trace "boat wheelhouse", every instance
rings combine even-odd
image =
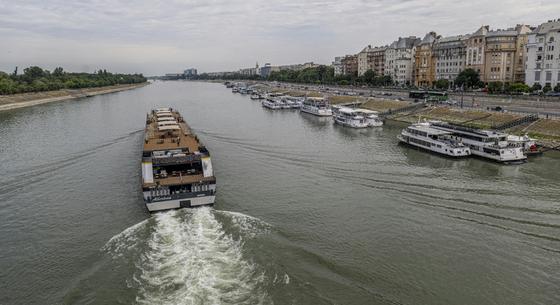
[[[437,129],[447,131],[460,138],[463,144],[467,145],[471,149],[471,154],[477,156],[489,159],[497,162],[506,163],[521,163],[527,160],[522,147],[508,141],[508,134],[497,131],[485,130],[476,129],[454,124],[439,122],[432,122],[431,126]]]
[[[142,159],[142,186],[144,201],[149,212],[188,207],[194,207],[214,204],[215,198],[216,184],[209,152],[194,134],[178,112],[170,108],[159,108],[151,111],[147,116]]]
[[[422,149],[440,154],[451,157],[464,157],[472,155],[469,147],[465,146],[458,137],[454,136],[452,132],[450,132],[434,128],[427,122],[421,123],[413,124],[401,131],[401,134],[397,136],[400,142],[406,144]]]
[[[301,108],[301,112],[312,114],[318,116],[332,116],[332,111],[328,102],[325,98],[309,97],[302,102]]]

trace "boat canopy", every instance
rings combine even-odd
[[[177,122],[173,120],[174,121],[168,121],[158,122],[158,127],[165,126],[173,125],[177,125]]]
[[[176,125],[168,125],[162,126],[158,126],[158,130],[161,131],[178,130],[180,129],[179,125],[175,124]]]
[[[157,118],[158,123],[159,122],[171,121],[175,121],[177,120],[173,117],[159,117],[161,118]]]
[[[354,109],[343,107],[342,107],[338,109],[339,112],[345,114],[351,115],[355,113],[356,111]]]
[[[358,108],[360,109],[357,109],[355,110],[365,114],[376,114],[380,113],[377,111],[373,111],[373,110]]]

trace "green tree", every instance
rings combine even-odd
[[[511,85],[510,85],[508,89],[509,92],[522,93],[530,92],[531,90],[531,88],[527,85],[523,83],[515,83]]]
[[[488,92],[491,93],[498,93],[502,91],[504,84],[501,82],[492,82],[488,83]]]
[[[558,83],[554,88],[554,92],[560,92],[560,83]]]
[[[60,77],[62,76],[64,72],[62,67],[56,67],[53,72],[52,75],[56,77]]]
[[[473,69],[469,68],[464,70],[459,73],[455,80],[455,85],[461,87],[468,88],[477,87],[481,84],[479,73]]]
[[[546,86],[542,88],[542,91],[545,93],[547,93],[551,91],[552,89],[550,85],[548,83]]]
[[[376,74],[374,70],[368,69],[362,76],[363,82],[369,85],[374,85],[376,81]]]
[[[532,88],[531,88],[533,92],[539,91],[543,88],[542,87],[539,83],[534,83],[536,84],[533,84]]]
[[[444,79],[439,79],[434,83],[434,87],[438,89],[448,89],[450,84],[448,80]]]

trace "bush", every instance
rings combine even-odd
[[[24,69],[24,73],[18,76],[16,71],[10,75],[0,71],[0,95],[4,95],[29,92],[35,92],[65,89],[74,89],[114,85],[119,84],[130,84],[146,82],[148,80],[141,74],[115,74],[109,73],[105,70],[92,74],[86,73],[69,73],[65,72],[59,67],[55,69],[53,73],[36,66],[32,66]]]

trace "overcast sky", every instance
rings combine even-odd
[[[471,33],[486,23],[495,29],[513,26],[518,23],[537,25],[550,19],[560,18],[560,1],[556,0],[335,0],[164,0],[123,1],[119,0],[81,1],[44,0],[40,1],[0,0],[0,70],[11,71],[17,66],[24,67],[37,65],[50,69],[59,65],[70,71],[91,71],[102,68],[117,72],[139,72],[149,75],[178,72],[193,66],[201,72],[234,70],[268,62],[274,65],[310,62],[329,64],[335,56],[359,52],[365,45],[386,45],[400,36],[422,36],[431,29],[444,36]]]

